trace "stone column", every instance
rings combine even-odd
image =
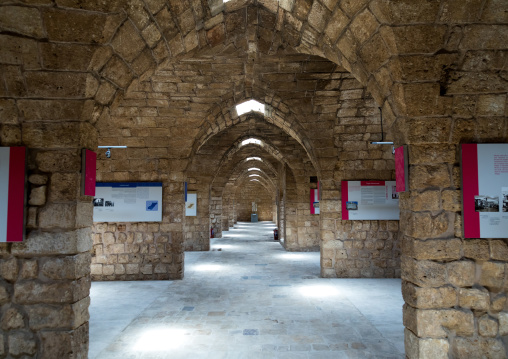
[[[2,279],[0,286],[2,311],[0,354],[10,357],[35,356],[42,358],[86,358],[88,351],[88,335],[89,305],[92,210],[91,197],[80,196],[81,148],[96,150],[97,133],[93,126],[84,122],[56,122],[33,121],[24,123],[20,130],[21,138],[15,143],[3,140],[0,145],[11,144],[26,145],[28,153],[28,182],[27,187],[28,199],[26,240],[22,243],[0,244],[0,268]]]
[[[402,245],[402,291],[405,302],[404,308],[405,342],[407,358],[506,358],[506,337],[508,330],[506,304],[508,253],[507,239],[464,239],[462,232],[459,154],[459,144],[425,143],[415,143],[409,146],[410,178],[410,191],[401,195],[401,230],[404,235]],[[436,126],[430,119],[427,126]]]

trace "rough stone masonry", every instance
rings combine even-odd
[[[284,248],[293,251],[320,250],[322,277],[401,277],[407,358],[506,358],[508,345],[508,252],[507,239],[464,239],[462,233],[459,143],[507,143],[507,91],[508,3],[504,0],[233,0],[224,4],[221,0],[14,0],[0,3],[0,146],[26,146],[28,150],[28,175],[27,234],[25,243],[0,245],[0,357],[25,358],[87,358],[90,280],[182,279],[184,250],[208,250],[210,227],[219,235],[243,216],[244,198],[258,197],[262,210],[276,219]],[[80,195],[81,148],[96,150],[99,144],[129,146],[108,159],[99,151],[96,176],[99,181],[163,181],[163,219],[161,223],[93,223],[91,198]],[[383,138],[409,147],[410,189],[400,196],[401,221],[341,221],[341,180],[392,180],[395,174],[391,148],[369,144]],[[198,217],[184,216],[183,182],[198,193]],[[310,215],[308,199],[313,176],[321,181],[320,215]],[[264,113],[238,114],[234,106],[252,98],[266,106]],[[262,170],[260,183],[248,181],[249,161]],[[241,144],[247,139],[257,139],[259,143]],[[379,108],[383,114],[382,132]]]

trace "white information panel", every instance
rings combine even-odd
[[[396,190],[396,181],[342,181],[342,220],[398,220],[400,216],[399,203],[399,196]]]
[[[463,225],[465,238],[508,238],[508,144],[461,144],[461,159],[463,204]]]
[[[107,183],[96,183],[96,192],[93,203],[94,203],[93,222],[158,222],[162,221],[162,183],[158,182],[153,183],[149,182],[139,182]]]
[[[185,203],[185,215],[188,216],[197,216],[197,193],[195,192],[187,192],[187,199]]]

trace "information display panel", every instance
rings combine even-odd
[[[142,182],[104,183],[96,183],[96,193],[94,199],[93,222],[158,222],[162,221],[162,182]]]
[[[197,192],[192,191],[188,191],[186,196],[185,209],[185,215],[188,216],[197,216]]]
[[[396,190],[396,181],[342,181],[342,220],[398,220],[400,216],[399,205],[399,196]]]
[[[461,144],[462,203],[463,209],[463,225],[465,238],[508,238],[508,144]]]

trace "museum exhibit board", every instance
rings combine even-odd
[[[93,201],[94,208],[93,213],[93,222],[162,222],[162,182],[102,182],[96,184],[96,194]]]
[[[377,181],[372,180],[368,181],[342,181],[341,189],[342,193],[342,220],[398,220],[400,215],[399,206],[399,196],[396,190],[396,181]]]
[[[462,205],[463,209],[462,213],[464,233],[464,238],[506,238],[508,233],[508,144],[461,144],[461,151]]]

